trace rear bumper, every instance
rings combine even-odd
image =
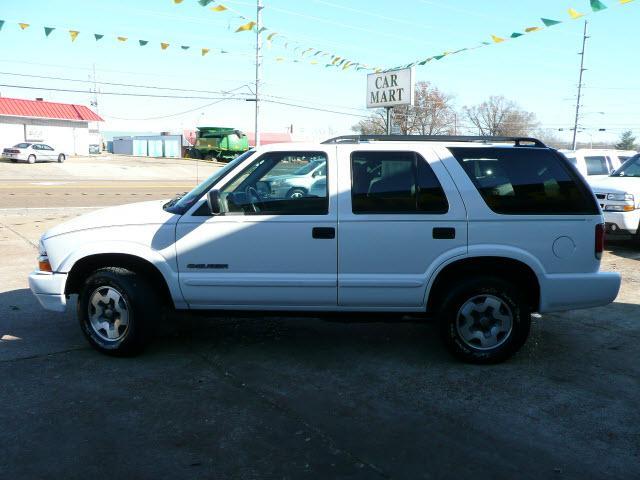
[[[29,287],[36,298],[43,308],[50,311],[63,312],[66,310],[66,296],[64,292],[67,274],[63,273],[52,273],[35,271],[29,275]]]
[[[597,272],[586,274],[553,274],[545,276],[540,286],[541,290],[540,313],[544,313],[602,306],[606,305],[614,301],[618,294],[621,283],[621,275],[614,272]]]
[[[604,216],[607,229],[607,233],[614,234],[622,234],[631,235],[636,234],[640,223],[640,209],[629,212],[604,212]]]

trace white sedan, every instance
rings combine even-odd
[[[38,161],[50,161],[54,160],[60,163],[64,162],[66,158],[66,154],[57,150],[46,144],[40,143],[35,143],[23,142],[8,148],[4,148],[2,154],[2,158],[10,159],[12,162],[25,161],[32,164]]]

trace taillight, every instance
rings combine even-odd
[[[605,238],[605,225],[601,223],[595,226],[595,255],[597,259],[601,259],[604,250]]]

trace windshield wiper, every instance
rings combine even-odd
[[[168,202],[167,203],[163,205],[163,209],[171,208],[173,206],[185,196],[188,192],[185,192],[178,194]]]

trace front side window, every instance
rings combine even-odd
[[[607,159],[603,156],[584,156],[585,161],[587,170],[587,175],[609,175],[609,170],[607,164]]]
[[[377,152],[364,151],[351,153],[352,184],[352,210],[354,214],[417,214],[443,214],[448,212],[448,203],[440,183],[426,160],[415,152]]]
[[[636,155],[625,162],[621,167],[611,174],[611,176],[618,177],[640,177],[640,155]]]
[[[476,187],[489,208],[499,214],[560,215],[575,215],[579,214],[594,215],[600,213],[592,195],[582,180],[563,163],[561,157],[549,150],[528,148],[469,148],[461,147],[449,149]]]
[[[328,215],[328,194],[326,178],[327,156],[322,152],[268,152],[255,161],[221,190],[221,198],[228,214],[259,215]],[[307,173],[300,174],[301,170]]]

